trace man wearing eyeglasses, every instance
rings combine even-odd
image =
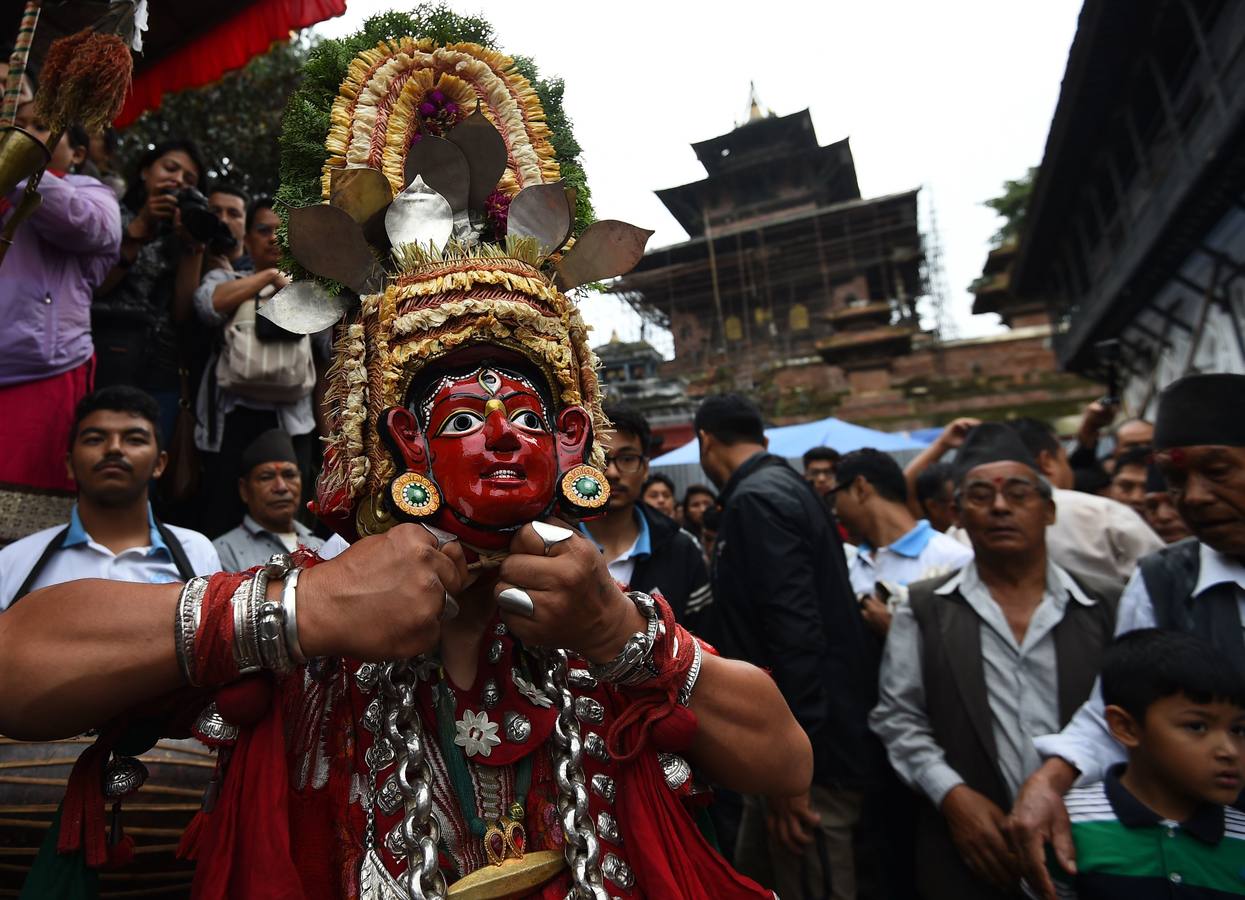
[[[670,604],[678,620],[691,630],[696,631],[697,620],[712,600],[706,563],[696,540],[671,519],[641,501],[642,487],[649,473],[647,454],[651,433],[647,420],[635,410],[620,404],[605,403],[604,411],[614,430],[598,437],[606,453],[606,476],[610,486],[610,496],[604,517],[579,525],[584,533],[598,544],[606,558],[611,576],[626,590],[659,591]]]
[[[975,558],[951,576],[911,586],[908,604],[897,608],[887,640],[880,674],[879,701],[870,716],[870,726],[882,740],[898,776],[925,798],[918,819],[916,877],[927,900],[1019,897],[1018,861],[1004,838],[1004,820],[1021,783],[1042,764],[1033,740],[1063,726],[1092,690],[1101,652],[1113,634],[1114,605],[1083,588],[1047,556],[1046,531],[1056,514],[1050,486],[1013,430],[1001,424],[985,423],[969,432],[957,458],[957,503],[960,522],[973,546]]]
[[[280,249],[275,235],[280,223],[269,198],[260,198],[248,205],[243,243],[247,255],[234,266],[225,261],[205,274],[194,296],[195,311],[201,324],[222,329],[223,339],[205,368],[197,396],[195,442],[202,455],[204,484],[201,495],[211,499],[201,510],[200,529],[213,539],[236,526],[246,512],[235,487],[243,451],[261,434],[277,428],[291,436],[304,485],[311,483],[317,421],[313,404],[314,388],[331,354],[328,331],[312,338],[272,329],[273,335],[262,330],[267,321],[257,317],[258,303],[290,282],[279,269]]]

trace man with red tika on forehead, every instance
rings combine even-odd
[[[1159,396],[1154,437],[1155,458],[1176,508],[1194,536],[1143,558],[1121,598],[1116,633],[1151,627],[1191,632],[1213,643],[1245,676],[1245,376],[1233,374],[1204,374],[1185,377],[1169,385]],[[1011,820],[1011,837],[1033,886],[1052,899],[1056,895],[1045,866],[1044,845],[1049,841],[1063,870],[1074,872],[1075,858],[1063,796],[1071,787],[1101,780],[1108,767],[1126,760],[1125,749],[1112,738],[1105,724],[1101,694],[1097,688],[1062,732],[1039,739],[1037,748],[1047,760],[1021,790]]]
[[[663,597],[619,590],[597,548],[571,525],[603,510],[609,495],[598,436],[608,429],[585,325],[567,290],[623,273],[638,261],[649,233],[617,221],[594,221],[557,85],[536,80],[533,66],[495,51],[487,23],[423,9],[370,19],[361,35],[318,45],[284,123],[281,195],[293,280],[262,312],[287,330],[313,333],[340,321],[327,395],[331,428],[314,510],[340,534],[321,553],[278,556],[256,571],[195,579],[183,587],[79,582],[32,594],[0,621],[0,733],[34,740],[99,728],[99,741],[80,760],[32,879],[51,885],[67,865],[95,870],[125,855],[105,837],[104,811],[140,782],[144,739],[189,731],[217,750],[216,775],[180,849],[197,863],[194,897],[237,900],[459,898],[758,898],[772,895],[730,868],[698,827],[708,795],[702,781],[781,798],[807,791],[813,766],[809,744],[768,675],[750,665],[721,658],[677,623]]]
[[[968,432],[954,462],[958,473],[955,500],[959,521],[971,540],[975,557],[954,574],[910,585],[908,602],[899,606],[888,633],[879,678],[879,701],[869,719],[899,777],[923,796],[916,827],[916,879],[925,900],[1008,900],[1021,896],[1015,857],[1003,836],[1006,814],[1022,781],[1041,764],[1033,739],[1066,723],[1089,694],[1098,670],[1098,660],[1112,633],[1115,604],[1095,594],[1049,558],[1045,536],[1057,513],[1051,486],[1015,430],[1001,423],[982,423]]]

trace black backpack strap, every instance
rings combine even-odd
[[[1160,628],[1193,631],[1190,599],[1198,579],[1200,567],[1199,545],[1196,539],[1190,538],[1143,557],[1138,563],[1146,590],[1153,606],[1155,623]]]
[[[168,548],[176,568],[183,581],[188,581],[196,576],[181,543],[170,529],[164,523],[156,521],[156,527],[158,532]]]
[[[59,550],[71,526],[66,525],[63,529],[57,531],[46,546],[14,596],[10,603],[10,608],[31,591],[36,580],[48,563],[53,554]]]

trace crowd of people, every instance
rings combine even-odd
[[[156,401],[158,429],[170,458],[159,490],[151,499],[159,519],[217,537],[240,524],[245,508],[237,487],[244,452],[262,433],[277,427],[290,437],[303,486],[310,487],[318,468],[318,438],[325,433],[316,400],[330,353],[328,332],[310,337],[286,332],[257,314],[257,308],[289,281],[279,270],[278,219],[269,196],[252,197],[226,181],[211,183],[202,154],[191,139],[170,139],[147,149],[124,179],[115,171],[115,132],[93,137],[71,127],[57,146],[39,188],[43,201],[29,221],[15,233],[0,284],[0,308],[6,323],[0,334],[0,412],[6,423],[0,466],[0,483],[34,491],[73,491],[76,485],[62,463],[76,406],[91,390],[122,387],[140,390]],[[27,78],[15,124],[46,140],[50,132],[35,112],[37,83]],[[0,200],[0,212],[8,212],[25,185]]]
[[[783,501],[782,461],[765,456],[760,414],[743,398],[707,398],[696,420],[703,465],[722,489],[723,517],[736,526],[713,560],[713,638],[724,648],[771,670],[813,743],[817,764],[812,793],[797,803],[769,804],[770,836],[768,870],[755,867],[756,834],[741,827],[736,865],[778,887],[779,896],[874,896],[943,898],[1203,896],[1240,893],[1242,754],[1245,749],[1243,614],[1241,452],[1234,417],[1245,376],[1201,374],[1174,383],[1159,397],[1157,423],[1126,419],[1106,441],[1098,437],[1116,410],[1093,403],[1070,451],[1044,422],[956,420],[903,470],[889,455],[866,449],[842,455],[821,447],[804,456],[804,478],[825,509]],[[768,624],[762,635],[731,623],[739,609]],[[874,764],[845,770],[832,754],[844,748]],[[839,616],[853,601],[859,614],[851,622]],[[860,800],[844,805],[843,788],[851,786]]]
[[[761,413],[747,397],[706,396],[694,417],[701,466],[714,487],[693,483],[680,497],[670,476],[650,471],[651,429],[641,413],[622,405],[605,405],[612,430],[600,435],[610,500],[578,526],[619,586],[663,596],[677,622],[728,657],[765,669],[812,748],[812,786],[790,795],[720,791],[710,811],[720,847],[740,871],[784,898],[999,898],[1077,894],[1086,898],[1244,894],[1245,814],[1238,811],[1245,763],[1245,436],[1239,411],[1245,375],[1187,376],[1161,392],[1154,424],[1095,402],[1069,445],[1045,421],[957,419],[905,467],[878,450],[811,449],[800,472],[767,450]],[[257,312],[284,285],[273,202],[208,179],[202,156],[188,139],[150,148],[123,184],[108,163],[109,144],[71,130],[54,151],[39,210],[16,234],[0,283],[0,481],[37,490],[74,491],[70,520],[0,548],[0,611],[47,587],[85,578],[158,584],[260,567],[273,555],[343,543],[305,513],[326,429],[321,403],[333,336],[286,333]],[[33,84],[19,110],[19,124],[47,136],[33,111]]]

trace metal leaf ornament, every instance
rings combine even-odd
[[[386,208],[393,198],[393,191],[387,179],[381,172],[370,167],[353,167],[332,170],[330,185],[330,205],[345,211],[360,225],[366,225],[372,217]]]
[[[559,180],[553,183],[528,186],[520,191],[510,203],[507,216],[507,234],[516,237],[530,237],[536,240],[541,256],[548,256],[560,248],[568,238],[573,224],[563,183]]]
[[[285,330],[298,334],[315,334],[335,324],[354,303],[350,298],[339,295],[334,296],[317,283],[309,281],[292,282],[278,291],[258,310],[258,315],[263,316]]]
[[[561,290],[568,290],[581,285],[624,274],[632,269],[642,258],[647,240],[655,232],[615,220],[600,220],[588,226],[557,265],[556,283]]]
[[[396,248],[404,244],[413,244],[423,247],[431,247],[439,252],[443,249],[453,233],[454,214],[450,204],[443,196],[428,186],[418,174],[410,185],[394,199],[385,215],[385,227],[391,244]]]
[[[326,203],[289,210],[288,231],[290,252],[304,268],[316,275],[344,284],[360,295],[372,293],[380,289],[384,281],[384,273],[372,252],[359,224],[344,210]]]
[[[468,209],[471,172],[467,159],[458,145],[446,139],[426,134],[410,147],[405,162],[405,174],[407,185],[417,176],[422,177],[425,183],[447,200],[455,213]]]
[[[470,171],[469,206],[473,209],[481,208],[489,196],[495,189],[508,164],[509,158],[504,139],[478,107],[476,111],[448,132],[446,138],[461,149],[468,163]]]

